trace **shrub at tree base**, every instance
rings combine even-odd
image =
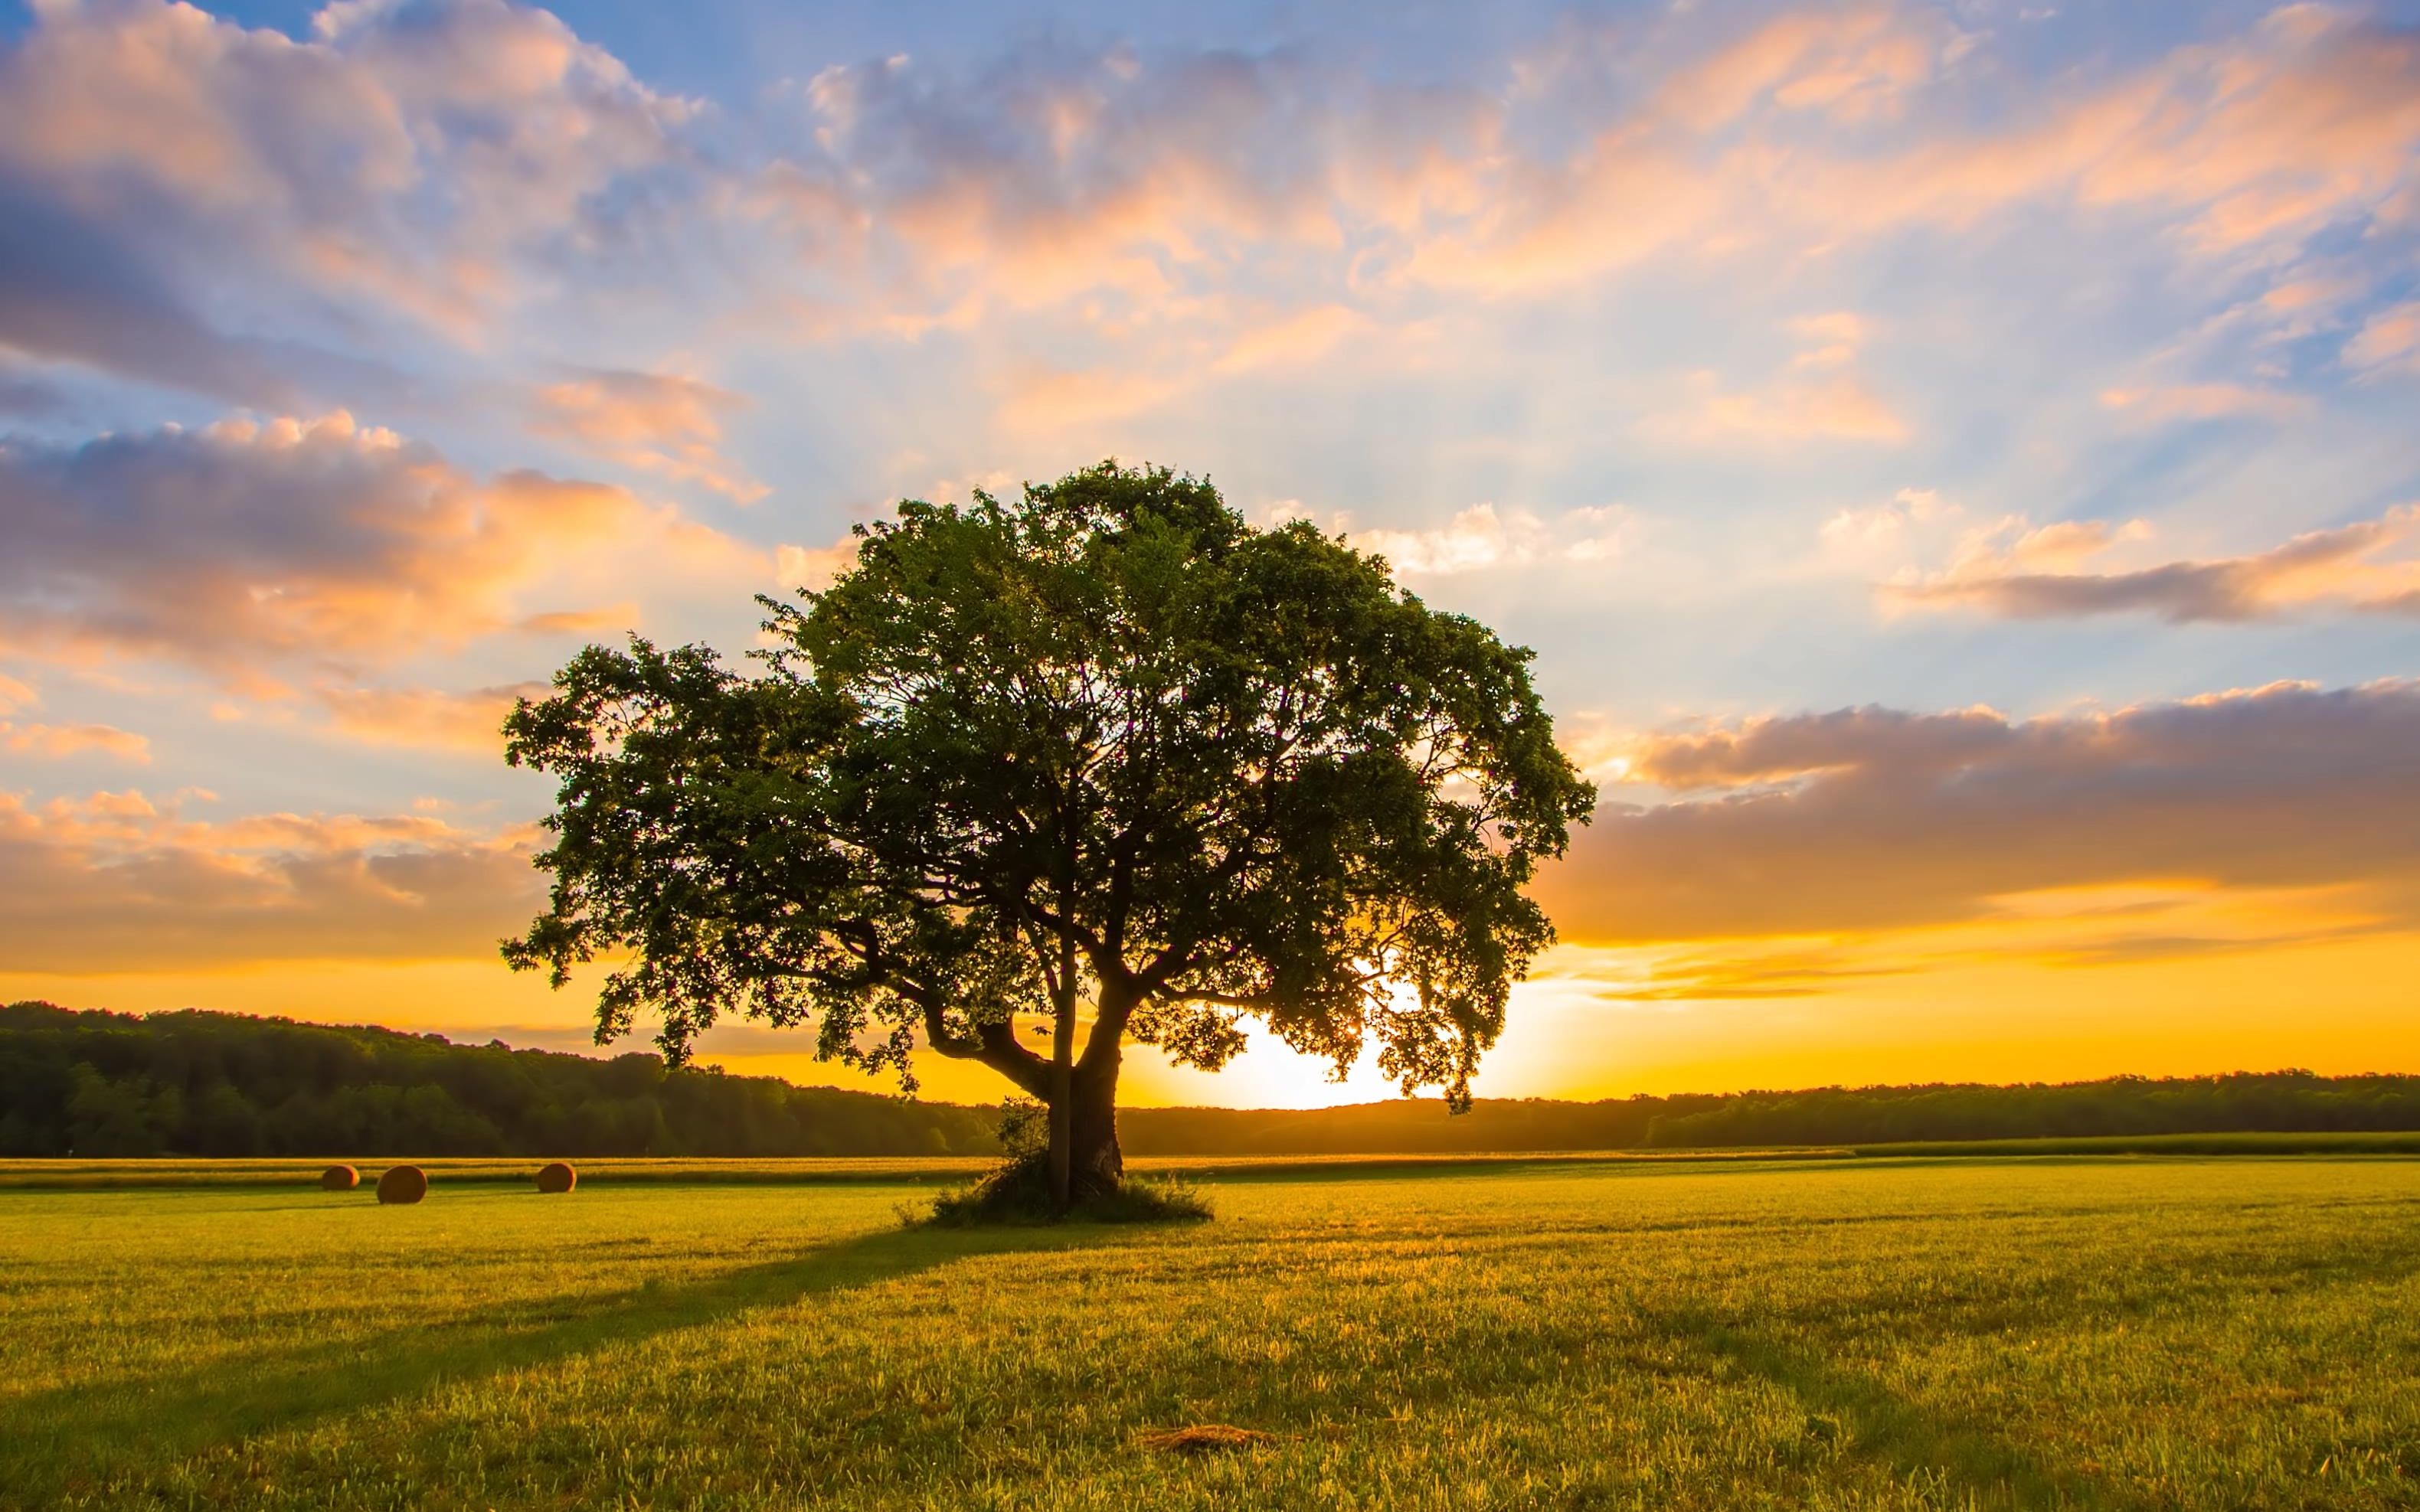
[[[945,1227],[966,1227],[987,1225],[1036,1225],[1061,1221],[1053,1208],[1048,1153],[1043,1150],[1005,1164],[975,1185],[936,1196],[926,1224]],[[1183,1180],[1129,1177],[1113,1186],[1079,1189],[1064,1218],[1081,1222],[1112,1223],[1191,1222],[1210,1219],[1214,1214],[1207,1196]]]
[[[357,1168],[348,1165],[339,1165],[328,1167],[319,1178],[319,1185],[323,1190],[335,1191],[348,1191],[356,1188],[361,1180]]]
[[[536,1189],[543,1194],[562,1194],[570,1192],[576,1187],[577,1172],[569,1163],[554,1162],[542,1167],[536,1175]]]
[[[428,1188],[428,1177],[420,1167],[407,1165],[390,1167],[380,1178],[377,1188],[377,1198],[381,1205],[407,1205],[419,1203],[425,1196]]]

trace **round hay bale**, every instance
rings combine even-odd
[[[360,1175],[356,1167],[349,1165],[335,1165],[326,1168],[321,1175],[318,1183],[321,1189],[331,1191],[349,1191],[358,1187],[360,1180]]]
[[[564,1162],[553,1162],[542,1167],[536,1177],[536,1189],[543,1194],[562,1194],[573,1191],[577,1181],[577,1172],[570,1164]]]
[[[402,1205],[416,1204],[423,1199],[428,1189],[428,1179],[425,1171],[414,1165],[405,1165],[389,1167],[380,1178],[377,1188],[378,1201],[383,1205],[394,1204]]]

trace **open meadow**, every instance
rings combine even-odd
[[[24,1505],[940,1507],[2389,1508],[2420,1506],[2420,1162],[2368,1158],[1585,1164],[1232,1172],[1207,1181],[1218,1217],[1188,1227],[903,1231],[895,1210],[934,1188],[893,1182],[587,1182],[568,1198],[443,1178],[418,1208],[292,1186],[0,1191],[0,1501]],[[1235,1425],[1266,1439],[1201,1455],[1162,1448],[1154,1434],[1199,1424]]]

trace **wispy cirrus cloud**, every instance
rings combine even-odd
[[[2420,371],[2420,301],[2412,301],[2369,315],[2354,336],[2345,344],[2342,355],[2347,363],[2371,376]]]
[[[2104,407],[2133,420],[2151,424],[2248,416],[2285,420],[2309,412],[2314,404],[2308,395],[2231,382],[2209,382],[2137,388],[2112,388],[2099,395]]]

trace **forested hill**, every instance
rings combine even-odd
[[[2420,1131],[2420,1076],[2377,1075],[2321,1077],[2302,1071],[2172,1079],[2128,1077],[2060,1085],[1934,1085],[1635,1098],[1596,1102],[1481,1099],[1466,1116],[1450,1119],[1436,1101],[1378,1103],[1315,1110],[1139,1109],[1120,1115],[1124,1148],[1135,1155],[1487,1152],[1791,1146],[2251,1132]]]
[[[750,1156],[980,1154],[995,1151],[996,1111],[701,1071],[667,1071],[652,1053],[608,1058],[452,1043],[437,1037],[194,1011],[135,1016],[23,1003],[0,1009],[0,1155],[687,1155]],[[2263,1132],[2420,1131],[2420,1076],[2323,1077],[2292,1072],[2160,1080],[2124,1078],[2064,1085],[1865,1088],[1575,1102],[1481,1099],[1468,1116],[1450,1119],[1435,1100],[1396,1101],[1312,1111],[1129,1108],[1119,1119],[1125,1151],[1135,1155],[1494,1152]]]
[[[995,1151],[996,1110],[906,1101],[878,1093],[798,1088],[775,1078],[738,1076],[703,1069],[667,1070],[654,1053],[600,1057],[452,1043],[440,1037],[194,1011],[138,1016],[23,1003],[0,1009],[0,1155],[673,1155],[753,1156],[972,1154]]]

